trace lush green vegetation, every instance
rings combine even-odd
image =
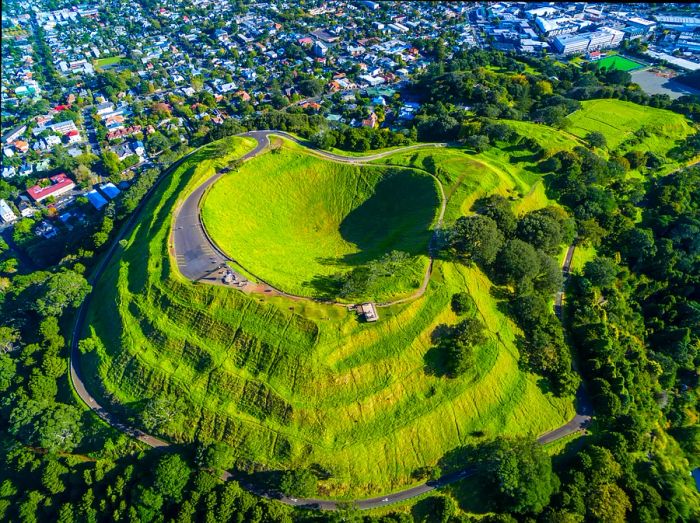
[[[112,298],[90,310],[85,374],[95,376],[91,386],[129,416],[144,411],[139,421],[151,430],[174,440],[224,441],[234,449],[237,467],[260,473],[262,468],[283,469],[317,465],[327,472],[318,492],[337,496],[391,489],[414,482],[413,473],[435,462],[452,447],[490,435],[540,433],[564,422],[573,414],[569,398],[557,399],[539,389],[535,377],[517,369],[516,327],[500,310],[499,302],[490,293],[491,283],[477,267],[468,268],[448,261],[438,263],[426,295],[421,300],[381,310],[378,324],[363,324],[344,309],[277,298],[259,299],[225,288],[187,283],[174,271],[166,253],[170,210],[194,182],[211,173],[219,155],[209,146],[175,172],[98,285],[98,293]],[[467,314],[484,324],[484,339],[473,347],[473,364],[453,378],[433,332],[441,325],[457,322],[450,302],[455,291],[469,292],[476,306]],[[460,182],[479,188],[484,169],[467,173]],[[517,183],[505,173],[494,174],[493,188]],[[267,154],[272,160],[289,153]]]
[[[618,100],[590,100],[581,103],[581,109],[566,117],[570,123],[566,128],[569,132],[583,140],[589,132],[601,132],[606,139],[609,150],[617,152],[621,155],[637,150],[662,157],[666,157],[672,149],[683,145],[686,138],[695,132],[684,117],[671,111],[642,106]]]
[[[347,165],[325,160],[303,152],[302,148],[287,143],[281,150],[252,160],[216,183],[205,197],[202,216],[209,233],[218,245],[248,271],[274,286],[292,294],[321,297],[337,297],[346,272],[374,264],[382,264],[382,257],[392,251],[405,252],[410,256],[360,292],[349,293],[350,298],[384,301],[414,292],[420,285],[427,265],[428,244],[432,235],[432,225],[439,209],[440,199],[435,180],[427,173],[413,169]]]
[[[94,264],[93,247],[98,254],[155,180],[153,172],[82,243],[66,244],[54,252],[56,267],[46,272],[3,271],[0,289],[0,519],[10,521],[461,521],[697,521],[700,501],[688,471],[698,464],[698,339],[699,172],[697,168],[670,173],[697,154],[697,139],[673,115],[700,118],[700,104],[688,97],[647,96],[630,83],[628,72],[599,70],[595,64],[571,67],[552,60],[468,50],[445,60],[445,43],[438,39],[414,43],[434,51],[436,63],[415,84],[427,97],[411,132],[426,140],[458,140],[464,147],[399,153],[379,163],[424,169],[441,179],[447,195],[446,229],[465,235],[496,230],[490,251],[471,250],[455,235],[442,237],[444,249],[424,299],[380,311],[380,323],[363,325],[343,309],[279,298],[248,297],[230,289],[191,284],[178,274],[167,250],[172,209],[194,185],[252,145],[238,139],[204,148],[164,180],[103,279],[99,280],[80,357],[100,401],[135,424],[178,443],[168,451],[148,450],[98,422],[92,413],[80,409],[67,379],[66,339],[71,331],[73,309],[88,288],[81,275]],[[275,491],[333,496],[382,492],[470,466],[476,473],[436,493],[361,516],[350,508],[332,515],[302,512],[245,493],[236,481],[219,482],[218,471],[235,469]],[[596,411],[590,434],[545,446],[549,458],[528,438],[498,436],[540,433],[563,423],[572,413],[570,400],[545,392],[560,374],[541,364],[562,361],[568,352],[569,342]],[[578,241],[563,317],[563,343],[540,278],[551,257],[563,257],[546,238],[572,217]],[[629,121],[634,136],[606,129],[564,129],[591,105],[580,101],[603,98],[622,119],[638,111],[644,129]],[[317,137],[324,117],[262,111],[249,120]],[[391,146],[395,137],[342,131],[340,147]],[[217,138],[242,130],[233,118],[208,135]],[[544,360],[532,359],[528,348],[547,340]],[[156,134],[149,146],[157,150],[168,146]],[[638,102],[645,107],[628,107],[609,98]],[[647,111],[652,105],[675,113]],[[0,256],[16,247],[0,245]],[[19,236],[32,234],[22,225]]]

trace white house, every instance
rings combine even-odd
[[[0,220],[4,223],[11,223],[15,221],[17,217],[13,211],[9,206],[5,200],[0,199]]]

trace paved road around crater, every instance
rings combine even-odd
[[[201,207],[203,196],[210,187],[223,176],[230,172],[232,168],[224,168],[206,180],[192,192],[174,212],[174,226],[172,238],[172,249],[180,272],[191,281],[215,284],[221,284],[227,262],[235,260],[218,247],[208,235],[201,218]],[[240,289],[246,292],[282,296],[297,300],[322,301],[326,303],[346,307],[346,304],[290,294],[273,286],[254,274],[253,269],[249,267],[244,267],[245,271],[255,277],[258,282],[251,282],[241,273],[234,271],[235,279]],[[445,143],[431,143],[414,145],[360,157],[350,157],[315,149],[308,149],[313,155],[341,163],[360,165],[403,151],[431,147],[445,147]],[[299,144],[303,143],[292,135],[279,131],[254,131],[241,135],[253,138],[257,141],[256,147],[239,159],[245,161],[268,150],[270,143],[270,136],[281,136]],[[427,288],[433,265],[436,238],[434,234],[430,247],[430,260],[420,287],[411,296],[376,305],[384,307],[413,300],[422,296]],[[440,192],[441,202],[435,228],[436,232],[441,226],[446,206],[446,201],[442,184],[434,176]]]
[[[173,240],[180,248],[175,251],[180,271],[189,279],[200,281],[212,278],[212,272],[228,261],[228,257],[217,249],[208,239],[199,219],[199,206],[205,190],[229,170],[224,169],[205,181],[189,195],[176,211]],[[438,479],[386,495],[363,499],[340,501],[321,499],[292,498],[261,490],[254,486],[241,481],[242,486],[255,494],[293,506],[319,510],[335,510],[350,503],[360,509],[370,509],[382,507],[416,497],[475,474],[478,470],[472,466],[459,471],[448,473]],[[148,434],[136,427],[131,426],[124,420],[101,405],[87,390],[80,365],[79,341],[84,325],[87,308],[92,298],[92,292],[84,301],[78,310],[71,340],[70,363],[70,377],[75,390],[80,398],[95,414],[112,427],[152,447],[168,447],[170,443]],[[119,246],[119,241],[130,234],[144,206],[168,172],[166,171],[153,186],[119,232],[89,278],[91,285],[99,280]],[[547,444],[586,428],[593,413],[582,389],[578,393],[578,412],[574,418],[564,425],[539,437],[539,444]],[[404,150],[436,146],[436,144],[423,144],[357,158],[353,158],[323,151],[314,151],[314,153],[340,162],[360,164]],[[257,146],[240,159],[246,160],[263,152],[269,145],[269,135],[280,135],[297,142],[297,138],[280,131],[254,131],[241,135],[256,138]],[[563,268],[565,275],[569,270],[572,256],[567,256]],[[224,480],[234,479],[233,475],[227,472],[223,476]]]

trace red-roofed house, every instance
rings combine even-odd
[[[71,130],[66,134],[69,143],[77,143],[81,142],[81,138],[80,134],[78,130]]]
[[[35,202],[39,202],[51,196],[59,196],[73,189],[75,186],[74,182],[63,173],[60,173],[50,178],[51,185],[44,187],[37,185],[31,187],[27,189],[27,193]]]

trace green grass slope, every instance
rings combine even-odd
[[[490,282],[480,270],[438,261],[426,294],[421,299],[380,310],[380,321],[374,324],[361,323],[346,309],[273,297],[246,295],[228,287],[192,283],[182,278],[168,253],[173,208],[195,185],[252,144],[235,139],[201,149],[165,180],[145,209],[139,223],[96,286],[100,301],[92,300],[83,336],[95,338],[98,348],[80,358],[89,387],[104,404],[141,424],[139,415],[152,397],[169,397],[167,415],[152,432],[175,441],[225,441],[234,449],[239,465],[270,471],[313,465],[329,475],[321,483],[321,494],[336,497],[354,497],[389,492],[417,482],[411,476],[418,468],[436,463],[454,447],[498,434],[538,434],[561,425],[574,415],[571,400],[554,398],[540,389],[537,377],[520,371],[515,340],[519,330],[501,311],[503,304],[492,294]],[[437,326],[458,321],[449,305],[453,292],[469,291],[488,330],[488,342],[476,349],[477,365],[468,373],[452,380],[443,375],[432,339]],[[452,193],[452,203],[458,208],[476,193],[495,191],[522,195],[525,202],[533,186],[523,181],[527,175],[489,167],[487,157],[436,149],[448,167],[441,174]]]
[[[612,99],[582,101],[582,109],[567,116],[570,124],[567,128],[568,132],[582,139],[590,132],[597,131],[602,133],[606,138],[609,150],[619,149],[623,153],[632,150],[641,150],[665,157],[671,149],[680,145],[688,135],[694,134],[695,130],[682,115],[667,110],[638,105],[631,102]],[[635,137],[636,132],[644,133],[639,138]]]
[[[347,165],[329,161],[307,154],[297,146],[287,145],[278,153],[264,155],[250,161],[215,184],[204,199],[202,217],[209,234],[218,245],[248,271],[278,288],[296,295],[315,296],[323,294],[326,278],[380,258],[391,250],[403,251],[413,256],[413,269],[378,288],[363,298],[382,301],[410,292],[419,286],[426,265],[431,229],[440,205],[436,181],[426,173],[413,169]]]

